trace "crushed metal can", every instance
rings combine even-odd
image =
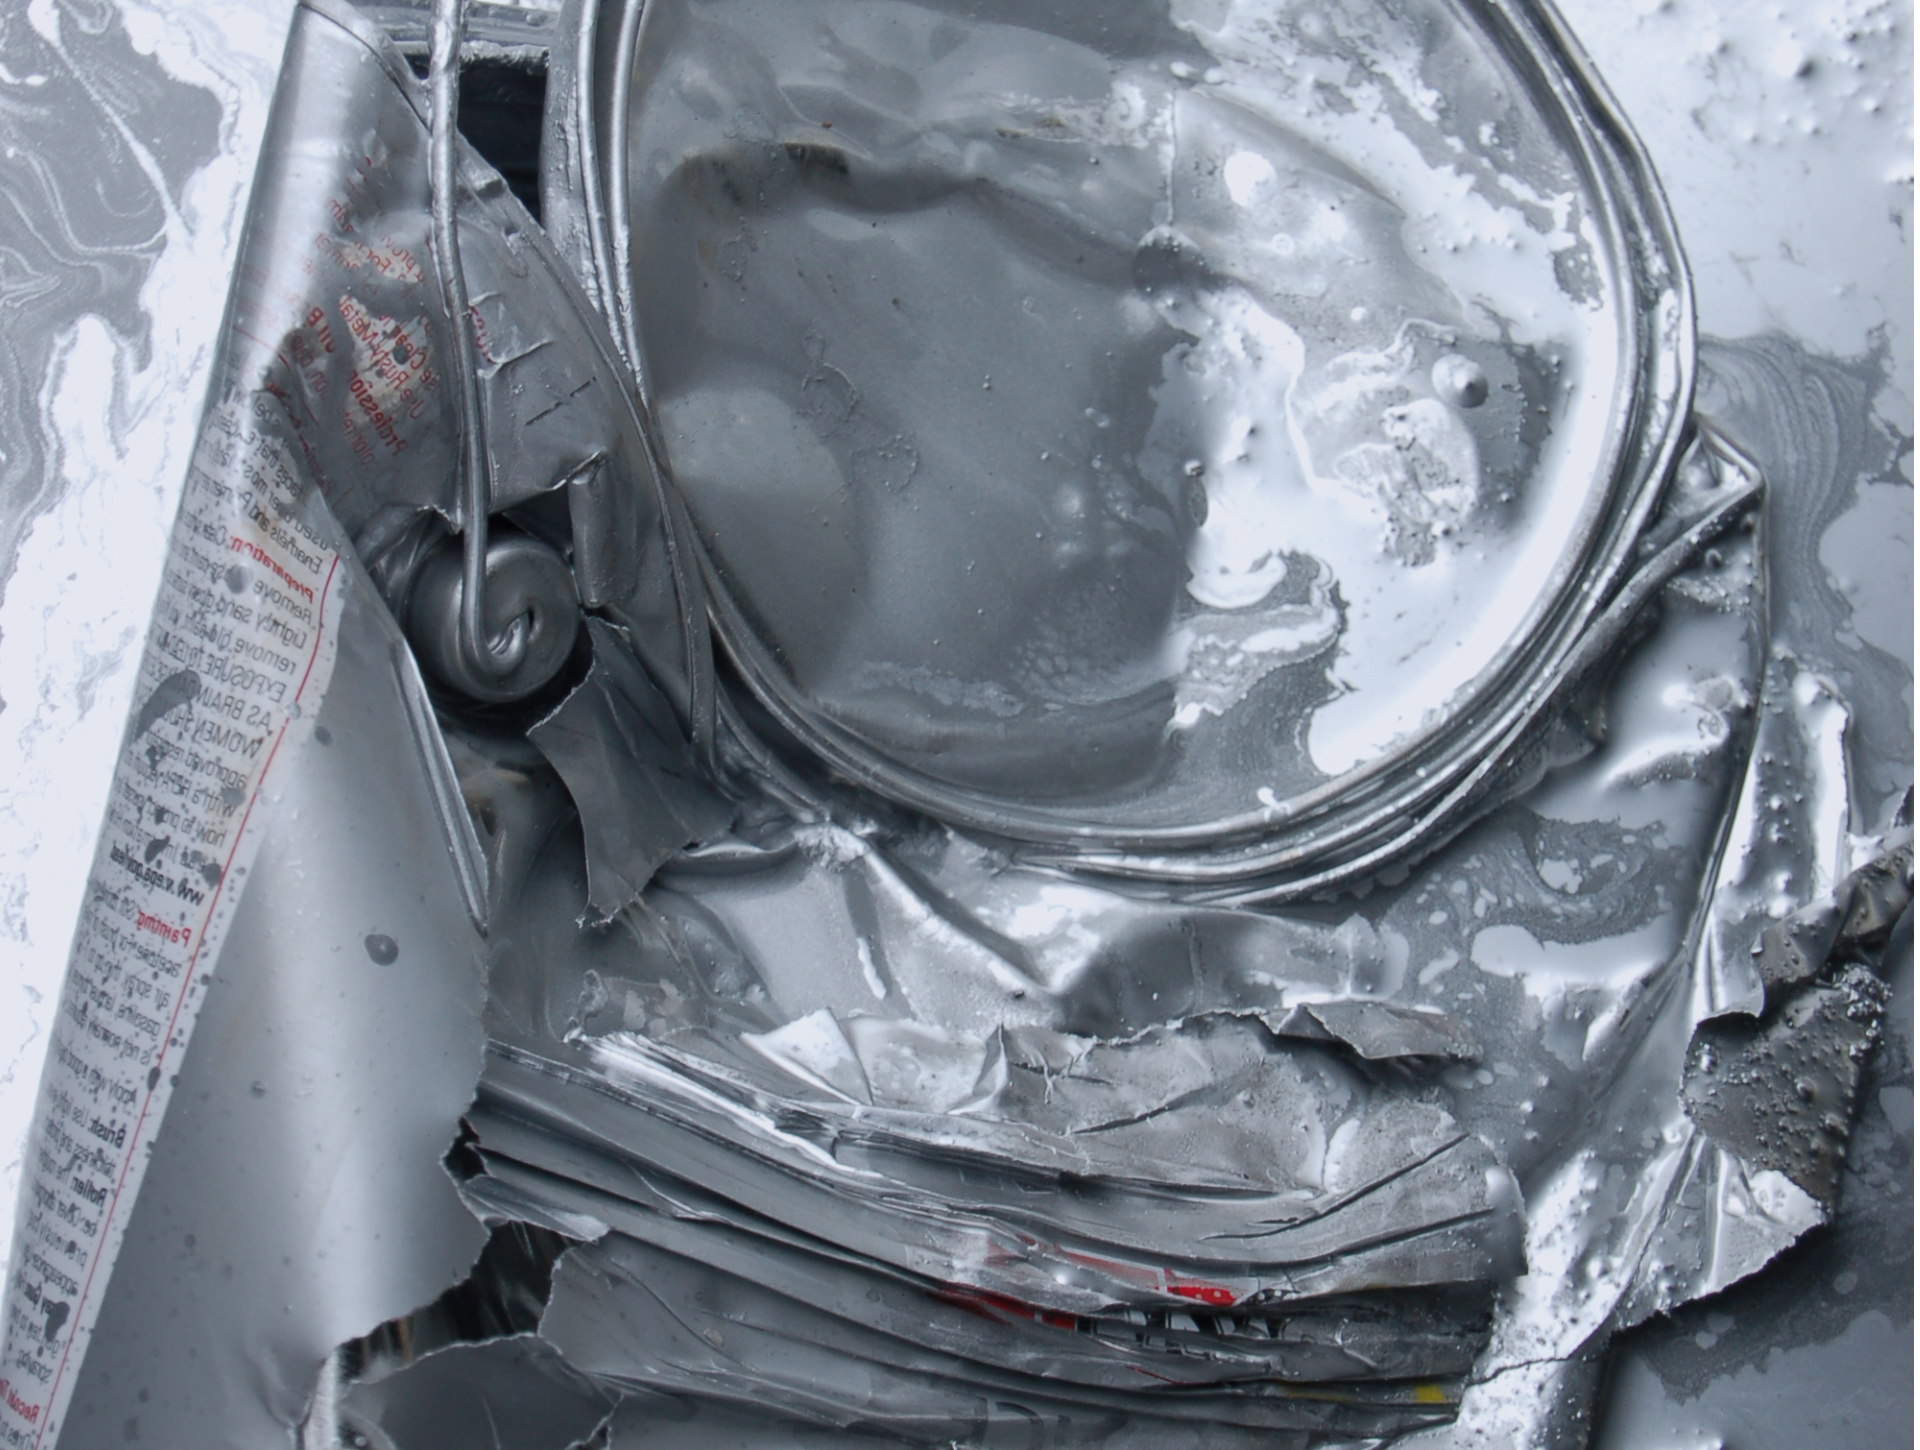
[[[9,1286],[0,1444],[195,1443],[323,1447],[756,1445],[1577,1445],[1610,1336],[1753,1273],[1832,1212],[1853,1104],[1885,999],[1876,964],[1911,902],[1911,815],[1856,820],[1836,687],[1773,643],[1761,471],[1692,408],[1695,350],[1686,266],[1646,158],[1546,6],[886,3],[659,0],[474,16],[383,12],[303,0],[292,28],[217,365],[48,1064]],[[547,66],[536,175],[504,176],[454,133],[463,52]]]

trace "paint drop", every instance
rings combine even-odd
[[[1456,407],[1467,409],[1477,408],[1486,402],[1489,390],[1488,378],[1483,368],[1471,359],[1455,352],[1443,356],[1434,364],[1431,375],[1434,388],[1441,399]]]

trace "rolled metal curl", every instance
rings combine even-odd
[[[581,610],[571,571],[551,548],[523,534],[495,534],[487,543],[484,566],[482,646],[492,654],[491,669],[476,669],[463,639],[462,615],[466,593],[462,541],[450,541],[427,561],[414,583],[407,603],[406,633],[423,668],[437,684],[480,702],[498,704],[526,698],[550,682],[567,662],[579,630]]]
[[[458,546],[436,553],[413,586],[406,628],[421,662],[439,683],[483,703],[504,703],[523,698],[549,682],[568,658],[581,621],[579,601],[570,570],[549,548],[521,535],[488,540],[488,522],[492,499],[491,461],[485,442],[474,324],[461,260],[457,220],[457,123],[464,0],[433,0],[429,76],[431,110],[429,177],[432,246],[454,342],[456,416],[460,433],[461,537]]]

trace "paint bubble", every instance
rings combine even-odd
[[[1456,407],[1468,409],[1480,407],[1488,398],[1489,386],[1486,374],[1479,364],[1461,354],[1451,353],[1441,357],[1434,365],[1431,376],[1435,391],[1442,400]]]

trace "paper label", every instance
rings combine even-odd
[[[0,1348],[0,1446],[45,1450],[55,1442],[215,962],[264,830],[263,784],[307,736],[331,673],[347,575],[338,553],[302,522],[300,508],[311,487],[301,462],[280,440],[279,402],[264,391],[213,405],[204,423],[185,487],[133,697],[137,703],[124,740],[81,913],[30,1134]]]

